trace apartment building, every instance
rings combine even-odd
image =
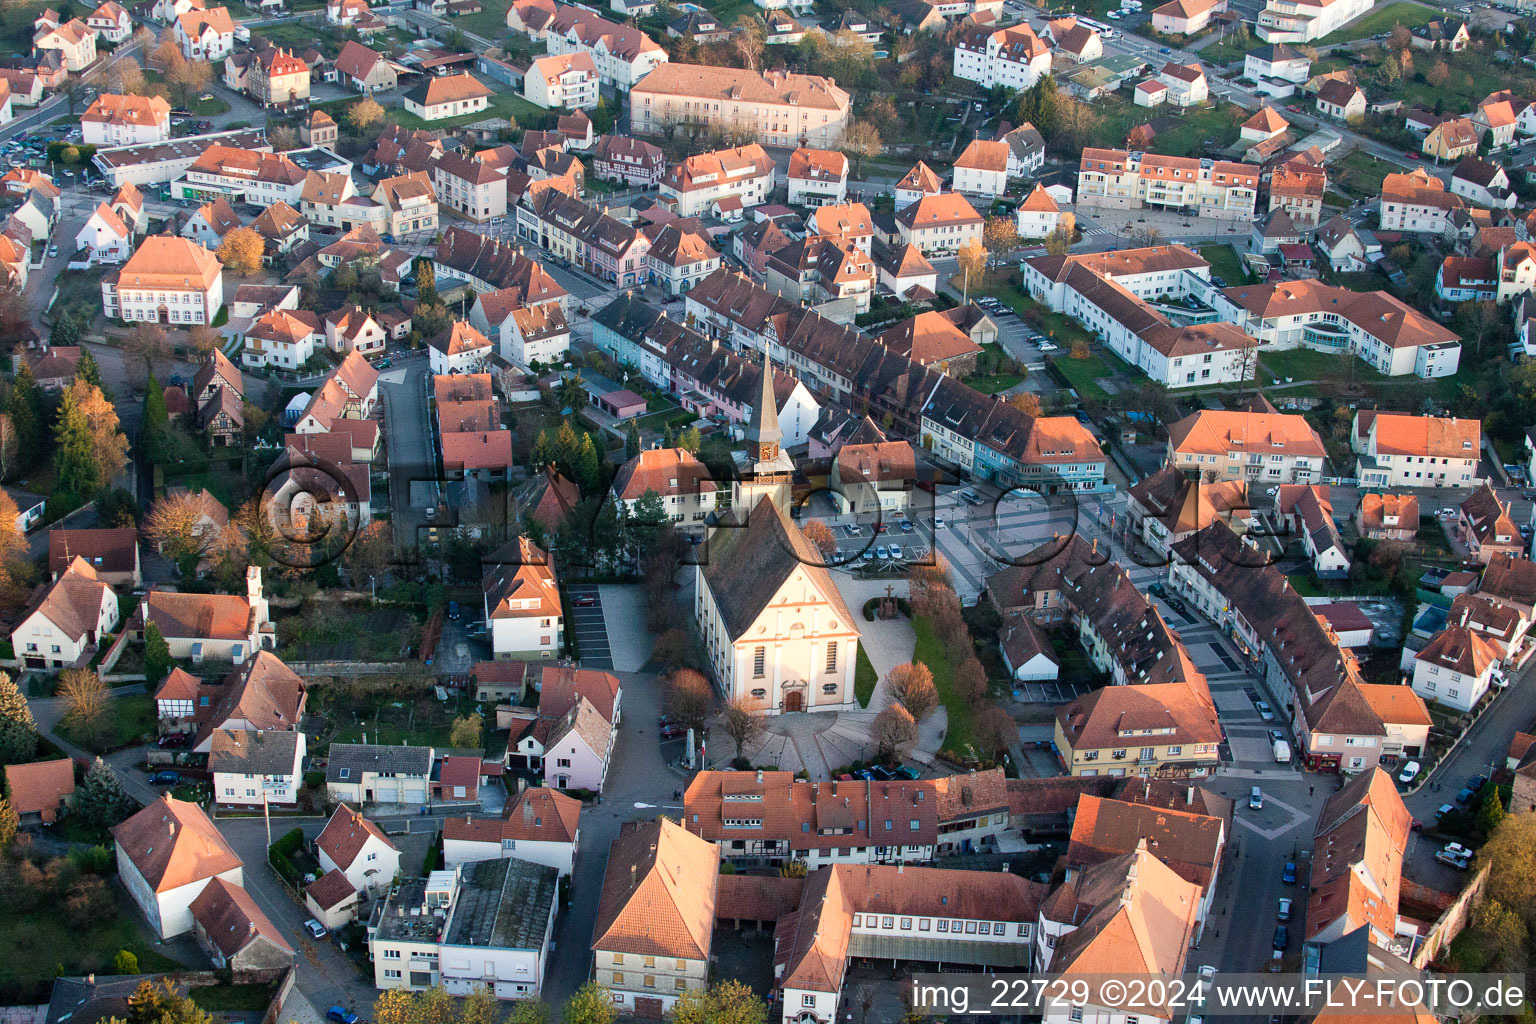
[[[124,265],[103,277],[101,284],[103,313],[109,318],[176,325],[211,324],[223,305],[222,268],[214,254],[191,240],[159,235],[146,237]]]
[[[65,72],[78,73],[84,70],[97,60],[96,32],[78,17],[67,22],[51,26],[44,26],[33,38],[33,51],[41,53],[56,52]]]
[[[829,149],[838,146],[851,113],[850,95],[826,77],[773,71],[761,74],[739,69],[671,63],[659,66],[634,86],[630,94],[632,129],[637,134],[660,135],[667,127],[685,125],[753,136],[762,145],[784,147],[803,145]]]
[[[163,97],[127,96],[103,94],[97,97],[81,117],[82,136],[85,144],[104,147],[131,145],[167,141],[171,136],[170,105]]]
[[[285,154],[259,152],[218,144],[205,149],[187,170],[182,183],[183,193],[206,198],[222,196],[231,202],[242,202],[263,208],[280,200],[296,208],[301,206],[307,171]],[[343,173],[351,167],[342,167]]]
[[[695,217],[711,213],[732,219],[740,219],[745,208],[759,205],[767,201],[774,188],[775,164],[760,144],[755,144],[695,155],[672,167],[660,182],[660,198],[680,217]]]
[[[955,77],[978,83],[986,88],[1001,87],[1022,91],[1030,88],[1052,70],[1052,55],[1049,48],[1026,23],[999,30],[989,26],[976,27],[963,32],[955,46],[953,57],[953,73]]]
[[[288,50],[270,47],[254,52],[248,66],[246,89],[250,96],[264,106],[284,106],[309,100],[311,87],[311,68],[304,60]]]
[[[1386,292],[1362,293],[1312,280],[1301,280],[1229,288],[1214,294],[1214,305],[1222,317],[1258,339],[1261,345],[1278,349],[1308,348],[1324,352],[1353,354],[1382,374],[1393,376],[1415,375],[1426,379],[1453,374],[1459,365],[1461,343],[1457,335]]]
[[[1351,448],[1357,455],[1355,471],[1362,487],[1401,488],[1439,487],[1474,488],[1482,483],[1477,471],[1482,452],[1481,424],[1477,419],[1440,417],[1374,410],[1357,410],[1350,435]]]
[[[435,233],[439,223],[437,193],[427,172],[413,172],[381,180],[375,187],[372,198],[382,204],[386,211],[383,233],[398,237],[421,233],[430,234]]]
[[[912,246],[925,256],[953,254],[973,240],[980,241],[984,219],[964,197],[957,193],[942,193],[934,195],[926,195],[896,213],[896,227],[901,243]]]
[[[787,173],[788,201],[791,205],[817,206],[841,204],[845,202],[849,167],[848,157],[839,152],[798,147],[791,155]]]
[[[1063,312],[1084,324],[1122,357],[1156,381],[1170,388],[1239,382],[1253,377],[1258,341],[1232,324],[1219,321],[1177,326],[1167,315],[1177,311],[1172,305],[1152,305],[1151,297],[1161,304],[1206,291],[1209,286],[1209,265],[1197,253],[1180,244],[1094,254],[1033,258],[1022,265],[1022,281],[1030,295],[1054,311]]]
[[[1136,209],[1147,207],[1181,210],[1190,214],[1219,219],[1248,221],[1253,218],[1259,183],[1259,169],[1251,165],[1203,158],[1172,157],[1146,153],[1088,148],[1081,155],[1077,201],[1080,205],[1116,209]]]
[[[577,52],[558,56],[544,56],[533,61],[524,77],[523,90],[526,99],[543,109],[592,109],[597,106],[599,97],[599,79],[595,64],[589,53]]]
[[[1446,190],[1444,182],[1430,174],[1421,167],[1410,172],[1388,174],[1383,180],[1380,199],[1380,228],[1384,231],[1402,231],[1437,235],[1445,233],[1451,212],[1467,208],[1468,204],[1463,198]]]
[[[474,223],[484,223],[507,214],[508,192],[506,172],[488,162],[453,152],[444,152],[432,162],[430,171],[438,202]]]
[[[229,56],[234,47],[234,25],[227,8],[222,6],[205,10],[193,9],[178,15],[175,22],[174,35],[176,41],[182,50],[183,57],[188,60],[212,63]]]
[[[1231,410],[1201,410],[1169,426],[1168,463],[1181,470],[1202,475],[1206,480],[1241,479],[1268,485],[1312,482],[1321,478],[1327,455],[1319,433],[1301,415]]]
[[[1269,43],[1286,43],[1309,42],[1324,37],[1371,9],[1375,0],[1269,0],[1259,13],[1257,23],[1257,33],[1260,39]]]
[[[557,56],[585,53],[592,60],[601,83],[622,91],[631,89],[655,69],[669,61],[666,51],[639,28],[609,21],[584,8],[558,4],[543,34],[550,55]]]

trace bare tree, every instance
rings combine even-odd
[[[957,252],[956,258],[963,275],[963,299],[968,300],[969,285],[973,276],[979,276],[985,269],[988,259],[987,251],[980,240],[973,238],[964,244]]]
[[[829,526],[821,520],[815,519],[809,519],[800,528],[803,535],[820,553],[824,559],[829,559],[837,554],[837,543],[835,535]]]
[[[906,709],[915,721],[921,721],[934,711],[938,705],[938,697],[931,672],[927,665],[920,662],[910,662],[893,667],[884,679],[894,700]]]
[[[742,14],[735,23],[736,30],[732,36],[732,45],[748,70],[756,72],[760,69],[761,60],[766,44],[766,29],[761,19],[749,14]]]
[[[876,716],[871,729],[871,738],[877,748],[879,759],[885,761],[897,759],[905,747],[916,740],[918,733],[917,724],[912,714],[899,704],[893,704],[888,706]]]
[[[135,380],[141,384],[147,379],[148,375],[164,365],[171,355],[171,347],[164,329],[155,323],[139,323],[123,340],[123,349],[130,358],[129,364],[139,364],[135,369]],[[143,373],[137,371],[140,366]]]
[[[58,694],[63,704],[65,720],[74,724],[88,736],[95,737],[111,704],[111,695],[97,673],[89,669],[71,668],[61,672]]]
[[[191,328],[188,334],[189,345],[193,352],[200,356],[205,356],[212,352],[219,344],[221,337],[217,330],[206,324],[200,324]]]
[[[145,537],[156,545],[161,552],[177,563],[188,556],[200,556],[210,550],[217,538],[212,525],[204,521],[205,508],[200,496],[185,492],[164,495],[156,500],[145,517],[142,527]]]
[[[1018,741],[1018,724],[1003,708],[990,704],[976,715],[975,733],[979,744],[987,751],[993,753],[1005,751],[1014,743]]]
[[[668,679],[666,695],[666,705],[668,712],[686,726],[698,729],[702,727],[714,703],[714,691],[706,678],[698,671],[691,669],[677,669]]]
[[[884,144],[879,131],[873,124],[865,121],[856,121],[845,128],[841,144],[842,151],[854,158],[854,174],[861,174],[862,160],[879,156],[883,152]]]
[[[761,735],[765,726],[762,717],[741,697],[730,699],[725,706],[721,716],[722,728],[735,744],[737,760],[744,758],[745,746],[755,742]]]
[[[983,230],[983,244],[988,253],[990,263],[995,264],[1005,255],[1018,245],[1019,235],[1015,222],[1010,216],[996,216],[986,219]]]
[[[955,672],[954,680],[956,688],[960,695],[969,702],[974,703],[979,701],[986,695],[987,681],[985,670],[978,659],[972,656],[960,664]]]

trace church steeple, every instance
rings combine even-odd
[[[782,435],[779,424],[773,385],[773,375],[770,352],[765,344],[759,398],[749,417],[745,436],[747,441],[754,446],[756,460],[760,463],[772,463],[778,458]]]

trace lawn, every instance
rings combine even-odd
[[[207,1012],[238,1012],[263,1013],[271,1002],[275,989],[275,984],[248,984],[244,985],[220,984],[222,985],[194,987],[189,990],[189,995],[197,1006]]]
[[[1150,147],[1154,153],[1166,155],[1188,157],[1203,156],[1230,145],[1238,136],[1239,123],[1249,115],[1239,107],[1224,104],[1219,106],[1188,108],[1173,118],[1176,122],[1170,127],[1158,129]],[[1162,123],[1165,119],[1159,118],[1157,123]]]
[[[1012,273],[1005,279],[998,270],[987,273],[983,284],[974,289],[976,294],[990,294],[1006,303],[1025,321],[1059,345],[1066,347],[1079,340],[1091,343],[1092,337],[1079,325],[1063,314],[1053,312],[1037,303],[1016,285]]]
[[[54,905],[45,904],[29,911],[10,904],[0,919],[0,942],[4,942],[8,954],[0,960],[0,992],[26,1003],[46,1002],[53,978],[58,974],[75,976],[108,970],[117,951],[125,949],[135,954],[141,971],[147,973],[179,969],[179,965],[150,946],[140,933],[138,909],[120,895],[115,913],[103,914],[88,928],[77,927]]]
[[[115,697],[109,706],[106,716],[108,723],[93,735],[89,735],[73,723],[61,723],[57,729],[58,734],[70,742],[96,753],[104,753],[138,742],[141,738],[154,735],[156,716],[152,697],[146,693]]]
[[[1198,249],[1199,255],[1210,264],[1213,276],[1218,276],[1227,281],[1230,286],[1235,286],[1248,280],[1248,271],[1246,265],[1231,245],[1225,244],[1204,245]]]
[[[1211,65],[1222,66],[1243,60],[1247,53],[1263,45],[1261,41],[1250,36],[1247,40],[1240,40],[1233,36],[1218,41],[1196,51],[1202,61]]]
[[[699,0],[700,4],[716,17],[722,25],[732,26],[742,14],[754,13],[755,7],[749,0]]]
[[[1345,356],[1307,349],[1293,349],[1261,353],[1259,359],[1260,367],[1269,373],[1271,383],[1281,382],[1288,377],[1296,381],[1331,380],[1347,380],[1350,371],[1343,361],[1346,357],[1355,364],[1354,379],[1361,383],[1378,383],[1389,379],[1353,356]]]
[[[403,127],[412,129],[429,128],[435,130],[445,130],[487,119],[499,117],[511,119],[520,126],[552,124],[557,116],[555,112],[544,110],[513,92],[500,92],[495,94],[488,108],[482,111],[428,122],[400,107],[391,108],[386,111],[386,119]]]
[[[497,43],[507,37],[506,14],[510,6],[510,0],[482,0],[483,9],[480,13],[457,16],[449,19],[450,30],[454,28],[485,37]]]
[[[1051,363],[1077,392],[1080,397],[1091,398],[1101,401],[1108,399],[1109,393],[1096,382],[1102,378],[1108,378],[1113,375],[1108,365],[1098,355],[1091,355],[1084,359],[1078,359],[1067,356],[1051,358]]]
[[[864,645],[860,643],[857,654],[855,681],[855,694],[862,708],[867,708],[874,692],[878,679],[877,674],[869,658]]]
[[[405,650],[420,643],[422,638],[422,616],[415,611],[385,606],[349,605],[337,606],[327,603],[276,615],[273,622],[282,644],[277,653],[286,660],[321,660],[394,661],[403,658]]]
[[[1406,105],[1416,104],[1431,108],[1439,101],[1447,111],[1474,109],[1479,99],[1491,92],[1509,87],[1510,72],[1498,69],[1490,64],[1459,61],[1449,78],[1439,87],[1406,77],[1395,86],[1394,97],[1401,97]]]
[[[965,378],[965,383],[973,389],[983,394],[994,394],[1010,389],[1023,381],[1023,376],[1018,374],[995,374],[987,376],[974,376]]]
[[[913,626],[916,639],[913,660],[928,665],[941,701],[947,712],[948,720],[943,748],[960,752],[974,744],[973,708],[957,690],[954,684],[954,667],[949,661],[942,642],[934,633],[927,619],[921,616],[913,618]]]
[[[1397,165],[1388,163],[1357,149],[1331,166],[1332,182],[1334,186],[1358,198],[1379,196],[1381,184],[1386,174],[1401,171]]]
[[[1312,44],[1319,47],[1365,38],[1390,31],[1400,24],[1413,28],[1424,25],[1441,14],[1431,8],[1413,2],[1399,2],[1376,8],[1356,21]]]

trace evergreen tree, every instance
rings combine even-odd
[[[82,332],[80,321],[70,313],[63,313],[58,317],[49,333],[49,345],[54,346],[71,346],[79,344]],[[82,353],[82,365],[89,352]]]
[[[154,464],[165,460],[170,439],[170,423],[163,389],[151,371],[148,378],[144,400],[140,436],[140,452]]]
[[[702,443],[701,432],[696,424],[685,429],[677,440],[677,446],[692,454],[697,454]]]
[[[83,502],[100,489],[102,483],[94,453],[93,438],[90,424],[84,412],[76,401],[72,390],[65,390],[55,431],[56,445],[55,460],[60,492],[69,500],[77,504]]]
[[[676,436],[671,424],[669,423],[665,425],[663,441],[663,448],[670,449],[677,447],[677,441]]]
[[[585,493],[595,493],[601,480],[600,469],[600,459],[590,433],[583,433],[578,453],[575,479],[580,489]]]
[[[37,742],[36,724],[28,704],[9,674],[0,672],[0,763],[8,764],[29,762],[36,754]]]
[[[39,444],[43,437],[45,418],[42,392],[29,366],[25,361],[21,361],[14,376],[12,388],[5,412],[10,414],[17,435],[19,460],[22,466],[29,466],[37,460]]]
[[[625,446],[625,459],[631,459],[641,454],[641,440],[636,421],[631,419],[626,433]]]
[[[82,349],[81,356],[74,376],[74,380],[84,380],[106,393],[106,389],[103,383],[99,365],[89,349]]]
[[[158,626],[151,622],[146,625],[144,632],[144,663],[146,678],[153,684],[157,685],[169,671],[172,661],[167,641]]]
[[[8,799],[0,798],[0,850],[8,849],[14,841],[19,829],[19,816]]]
[[[554,440],[554,458],[562,474],[580,482],[576,469],[580,450],[580,440],[568,420],[564,420],[556,432]]]
[[[435,268],[431,258],[423,256],[416,259],[415,266],[415,273],[417,285],[419,302],[429,305],[434,305],[439,302],[435,279]]]
[[[103,828],[111,827],[128,817],[136,807],[136,803],[125,791],[114,770],[98,757],[86,773],[75,795],[75,810],[89,822]]]
[[[544,468],[555,461],[555,451],[547,429],[540,431],[535,440],[531,454],[531,459],[535,468]]]

